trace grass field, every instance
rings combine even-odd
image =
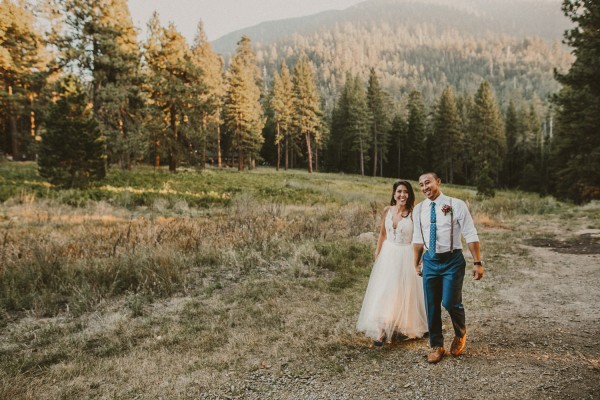
[[[382,353],[364,352],[366,341],[354,333],[354,324],[370,271],[381,211],[391,197],[391,179],[264,169],[240,173],[229,170],[182,171],[177,174],[142,167],[130,172],[111,170],[106,181],[86,190],[56,190],[38,178],[34,164],[2,163],[0,167],[0,398],[195,398],[209,394],[219,397],[226,390],[233,397],[243,396],[241,383],[253,371],[267,371],[300,377],[311,371],[334,375],[345,371],[344,360],[359,359],[375,363]],[[552,232],[534,228],[536,221],[566,218],[583,221],[589,229],[600,229],[600,206],[577,207],[532,194],[500,191],[494,199],[478,199],[473,188],[444,186],[444,193],[468,200],[481,234],[485,256],[491,268],[508,268],[507,250],[528,256],[516,243],[520,238],[552,236]],[[494,287],[484,281],[480,284],[466,283],[466,293],[493,293]],[[514,232],[512,226],[527,217],[531,230]],[[493,307],[493,294],[482,296],[480,307]]]

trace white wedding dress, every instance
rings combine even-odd
[[[413,250],[411,244],[413,229],[413,223],[410,217],[400,219],[395,230],[393,226],[391,206],[385,218],[386,239],[374,264],[356,326],[357,332],[364,332],[369,338],[380,339],[383,331],[391,340],[393,333],[399,333],[411,338],[421,337],[428,331],[424,300],[422,278],[416,274],[413,263]]]

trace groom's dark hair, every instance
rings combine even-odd
[[[426,173],[422,173],[419,178],[422,176],[429,175],[430,175],[436,180],[440,179],[438,175],[436,174],[438,173],[432,172],[424,172]]]
[[[412,186],[409,182],[405,181],[396,181],[393,185],[392,197],[391,199],[390,206],[392,206],[396,205],[396,201],[395,200],[394,195],[398,187],[398,186],[402,185],[406,187],[408,192],[408,198],[407,200],[406,207],[410,213],[412,210],[414,206],[415,199],[415,195]]]

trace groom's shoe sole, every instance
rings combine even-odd
[[[466,334],[461,338],[455,336],[452,343],[450,353],[454,356],[459,356],[463,353],[466,343]]]

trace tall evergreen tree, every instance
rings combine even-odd
[[[390,107],[386,97],[386,93],[382,90],[374,68],[371,68],[368,84],[367,95],[367,100],[369,109],[371,116],[371,124],[370,129],[372,137],[371,141],[372,143],[373,167],[372,172],[373,176],[377,175],[378,165],[380,168],[380,175],[383,176],[382,166],[387,157],[387,153],[389,141],[390,122]]]
[[[407,163],[408,154],[410,151],[408,144],[408,136],[407,138],[408,129],[407,122],[400,113],[397,113],[393,119],[390,134],[390,155],[389,159],[390,171],[393,171],[394,176],[401,178],[407,177],[406,172],[409,169]]]
[[[439,151],[431,153],[433,163],[433,169],[439,172],[442,179],[447,182],[454,183],[454,179],[455,175],[460,174],[461,167],[460,162],[460,157],[462,150],[462,141],[461,123],[452,86],[448,86],[443,92],[437,104],[434,115],[433,132],[433,143]]]
[[[407,106],[408,110],[407,133],[407,144],[408,148],[406,154],[406,165],[405,176],[410,179],[417,179],[420,174],[424,171],[426,161],[434,151],[438,149],[425,149],[426,125],[426,113],[425,106],[422,99],[421,93],[415,90],[410,93]]]
[[[1,0],[0,5],[0,84],[2,88],[0,92],[0,117],[5,121],[4,125],[8,127],[4,142],[0,146],[16,160],[21,159],[25,154],[26,150],[24,145],[28,140],[30,143],[35,132],[35,124],[33,100],[38,93],[46,77],[48,68],[42,35],[35,27],[35,18],[31,11],[26,8],[24,2],[16,2],[8,0]],[[29,131],[23,135],[19,130],[19,125],[29,125]]]
[[[276,131],[275,136],[275,143],[277,146],[277,171],[280,167],[281,155],[281,142],[283,141],[284,145],[285,159],[285,169],[287,170],[289,166],[289,144],[293,139],[292,122],[294,111],[293,82],[286,63],[282,60],[280,73],[274,72],[273,83],[270,104],[273,112],[273,116]]]
[[[520,156],[519,135],[520,137],[518,114],[513,100],[511,99],[508,106],[505,117],[505,133],[507,148],[507,155],[504,164],[504,171],[502,183],[512,188],[517,187],[518,175],[521,170],[520,161]]]
[[[126,0],[68,0],[64,2],[66,21],[69,28],[58,43],[62,50],[61,61],[87,77],[91,77],[92,94],[91,98],[95,117],[101,122],[101,128],[108,139],[107,148],[111,161],[118,161],[123,168],[131,168],[131,158],[139,155],[145,103],[145,99],[140,89],[140,54],[137,39],[137,32],[133,25]]]
[[[576,59],[566,74],[555,73],[557,79],[563,86],[560,92],[555,98],[555,102],[558,107],[556,136],[553,141],[553,150],[552,161],[556,184],[553,190],[559,196],[581,202],[600,198],[600,20],[600,2],[592,0],[564,0],[562,6],[563,13],[577,26],[565,32],[565,43],[573,48]]]
[[[248,37],[243,36],[239,42],[234,56],[227,72],[227,88],[224,107],[225,123],[232,140],[232,147],[238,154],[238,169],[243,171],[246,158],[252,166],[264,141],[262,133],[265,122],[261,105],[260,72],[256,64],[256,57]]]
[[[196,82],[197,89],[199,92],[199,108],[197,111],[200,121],[201,133],[200,138],[201,144],[201,166],[204,166],[206,162],[206,148],[211,132],[214,138],[214,148],[216,155],[218,168],[222,167],[221,142],[221,136],[220,127],[222,123],[222,110],[223,98],[225,94],[225,84],[223,74],[223,60],[213,49],[204,32],[203,23],[199,22],[195,39],[191,51],[192,62],[198,69],[198,73],[201,73],[201,82]]]
[[[456,183],[472,185],[477,177],[476,174],[478,170],[475,162],[474,151],[474,143],[472,139],[470,123],[470,116],[474,107],[473,98],[469,95],[464,93],[457,97],[457,108],[459,113],[461,124],[462,139],[460,157],[460,163],[462,167],[460,179],[456,179]]]
[[[372,116],[369,111],[367,95],[363,81],[357,74],[352,80],[352,84],[350,93],[349,112],[347,124],[348,133],[352,139],[352,145],[351,150],[355,152],[358,156],[360,174],[365,176],[365,166],[369,159],[369,150],[371,146],[371,141],[372,137],[370,133],[370,128]]]
[[[66,187],[84,187],[93,181],[104,178],[106,172],[105,165],[105,142],[97,122],[92,113],[87,107],[89,100],[83,87],[76,77],[69,75],[60,82],[60,98],[51,108],[46,124],[46,132],[41,143],[38,163],[40,175],[54,185]]]
[[[313,168],[313,149],[317,151],[322,132],[322,112],[313,69],[308,59],[302,55],[295,66],[292,79],[293,85],[293,94],[294,108],[293,121],[294,129],[298,132],[299,136],[305,139],[307,158],[307,164],[308,172],[312,174]]]
[[[498,186],[504,158],[506,154],[506,141],[502,117],[493,93],[487,81],[483,81],[478,90],[474,100],[474,106],[471,112],[470,119],[469,139],[473,146],[473,154],[476,166],[479,166],[479,171],[486,171],[494,183]]]
[[[349,74],[347,74],[346,84],[341,89],[334,107],[331,114],[331,120],[329,142],[327,147],[328,151],[327,163],[329,168],[335,171],[347,171],[346,158],[349,147],[347,131],[346,129],[349,115],[350,87],[349,83],[352,80],[348,78]]]
[[[155,145],[155,166],[160,166],[160,148],[163,143],[167,151],[170,171],[175,173],[184,149],[189,149],[190,136],[189,115],[195,108],[198,90],[196,86],[198,78],[198,70],[190,60],[190,50],[185,40],[172,23],[166,29],[160,26],[157,13],[155,12],[148,25],[149,29],[149,35],[146,45],[145,58],[148,66],[147,89],[150,94],[152,107],[156,109],[155,118],[155,124],[160,130],[154,139]]]

